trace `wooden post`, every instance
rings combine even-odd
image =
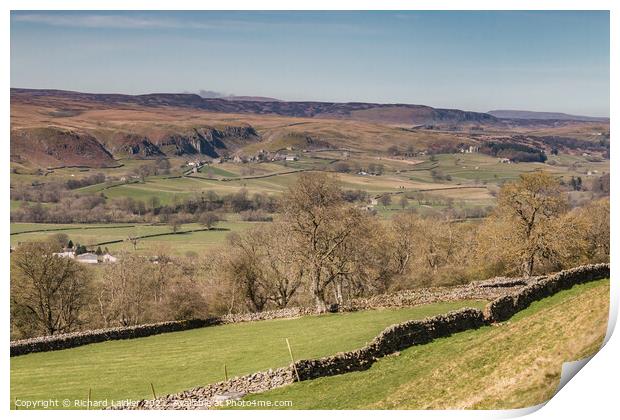
[[[292,351],[288,338],[285,338],[287,345],[291,361],[291,364],[292,362],[296,377],[298,382],[300,382],[300,378],[296,367]]]
[[[225,381],[228,381],[228,379],[227,366],[228,365],[224,364],[224,371],[225,377]]]
[[[154,387],[152,382],[151,381],[150,385],[152,393],[154,399],[158,399],[157,398]]]
[[[93,389],[89,388],[87,406],[87,410],[90,410],[91,400],[91,394],[92,390]]]

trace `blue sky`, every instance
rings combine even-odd
[[[514,11],[510,12],[425,12],[405,11],[383,12],[222,12],[19,11],[11,13],[11,87],[52,88],[92,92],[139,93],[211,90],[227,94],[268,96],[288,100],[357,101],[389,103],[411,103],[479,111],[495,109],[521,109],[603,116],[609,116],[609,12]]]

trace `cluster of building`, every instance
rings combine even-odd
[[[63,250],[63,252],[55,253],[53,255],[63,258],[69,258],[82,263],[88,264],[111,263],[116,263],[118,260],[118,258],[111,255],[112,254],[107,253],[100,255],[95,253],[89,252],[78,254],[73,250]]]
[[[265,162],[288,161],[299,161],[299,155],[292,153],[283,153],[280,151],[272,152],[261,149],[253,155],[248,155],[236,154],[231,157],[222,157],[204,160],[205,159],[199,159],[190,161],[186,161],[186,165],[191,168],[198,169],[204,165],[218,163],[224,163],[228,161],[236,163],[256,163]],[[294,148],[287,148],[291,152]]]
[[[253,155],[251,156],[233,155],[232,161],[236,163],[246,163],[251,162],[256,163],[265,162],[288,161],[295,161],[299,160],[299,156],[295,154],[283,153],[279,151],[275,152],[272,152],[261,149]]]
[[[479,146],[475,146],[471,145],[467,147],[461,147],[459,151],[462,153],[466,154],[477,153],[479,150]]]

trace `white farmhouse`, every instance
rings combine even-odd
[[[116,263],[118,260],[118,258],[113,256],[109,254],[104,254],[101,259],[103,263]]]
[[[98,262],[98,256],[94,253],[85,253],[83,254],[77,255],[75,258],[78,262],[90,264],[97,264]]]

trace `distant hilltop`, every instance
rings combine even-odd
[[[452,109],[435,108],[424,105],[402,104],[387,104],[352,102],[344,103],[300,101],[281,101],[273,98],[244,96],[222,97],[204,97],[198,94],[184,93],[157,93],[138,95],[86,93],[59,90],[11,88],[11,102],[44,105],[53,105],[64,101],[78,104],[82,107],[88,104],[95,104],[116,107],[131,105],[150,107],[174,107],[196,109],[214,112],[239,114],[243,113],[263,115],[273,114],[288,117],[346,119],[390,124],[413,125],[442,123],[447,124],[491,124],[499,122],[497,118],[489,114]]]
[[[552,112],[542,112],[519,110],[492,110],[487,113],[499,119],[515,119],[538,120],[554,120],[573,121],[596,122],[609,122],[609,118],[605,117],[594,117],[574,115],[564,113]]]

